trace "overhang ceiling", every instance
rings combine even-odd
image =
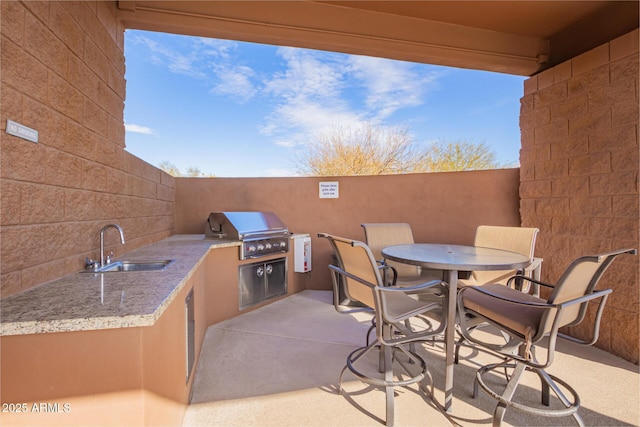
[[[397,59],[424,63],[476,69],[528,76],[565,61],[637,28],[639,12],[638,1],[363,1],[117,1],[122,24],[127,28],[308,48]]]

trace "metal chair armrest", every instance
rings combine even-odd
[[[554,328],[555,334],[551,336],[551,339],[555,341],[557,337],[585,346],[590,346],[596,343],[599,337],[600,326],[603,310],[609,294],[612,292],[612,289],[604,289],[606,290],[595,291],[592,293],[583,297],[572,300],[562,304],[565,306],[586,302],[600,297],[600,300],[593,323],[592,335],[590,340],[584,340],[564,334]],[[555,342],[551,343],[555,345]]]
[[[448,287],[448,283],[441,280],[432,280],[418,285],[403,287],[385,287],[384,289],[380,289],[384,292],[397,293],[403,293],[409,295],[417,295],[425,293],[432,294],[434,293],[430,290],[434,287],[439,285],[441,286]]]
[[[595,291],[589,294],[558,304],[557,305],[558,307],[563,308],[573,305],[577,304],[581,304],[587,302],[596,298],[600,298],[611,293],[612,293],[612,289],[605,289],[603,290]]]
[[[530,301],[520,301],[508,298],[504,296],[496,294],[483,288],[481,284],[480,286],[470,286],[462,288],[458,293],[458,300],[461,301],[461,297],[463,293],[472,289],[473,289],[486,295],[499,300],[515,305],[531,307],[548,308],[546,309],[558,307],[554,304],[550,304],[546,302],[539,303]],[[520,278],[521,277],[527,279],[523,276],[514,276],[509,280],[516,278],[516,277]]]
[[[366,306],[355,308],[345,308],[340,305],[339,294],[340,296],[338,277],[341,273],[339,268],[330,268],[333,286],[333,301],[335,310],[340,313],[347,314],[362,312],[373,312],[372,308]]]
[[[379,306],[376,311],[377,321],[380,324],[386,323],[391,325],[402,333],[398,336],[384,337],[379,329],[378,340],[382,343],[388,345],[395,345],[417,341],[426,340],[442,333],[446,327],[446,319],[443,318],[439,326],[435,329],[428,329],[421,331],[413,331],[407,323],[408,319],[415,317],[419,317],[429,311],[442,307],[442,303],[438,302],[427,302],[407,307],[405,307],[410,309],[401,313],[389,313],[387,306],[387,298],[394,294],[400,294],[405,295],[410,299],[409,295],[415,295],[426,294],[433,295],[433,287],[449,287],[446,282],[439,280],[433,280],[419,285],[407,287],[376,287],[376,296]]]
[[[533,285],[532,288],[534,292],[533,295],[539,297],[539,286],[544,286],[544,287],[553,289],[555,286],[527,276],[520,274],[518,274],[508,279],[507,286],[511,287],[518,290],[522,290],[522,282],[525,281],[529,282]]]
[[[340,268],[334,265],[328,265],[329,269],[334,271],[338,274],[345,276],[351,279],[355,280],[372,288],[373,288],[377,285],[372,283],[371,283]]]

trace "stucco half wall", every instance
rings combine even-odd
[[[274,211],[293,233],[309,233],[312,237],[312,272],[308,274],[307,289],[330,289],[331,283],[327,267],[331,260],[329,244],[316,238],[318,231],[363,240],[365,236],[359,224],[366,222],[406,222],[411,224],[416,241],[467,244],[472,244],[476,227],[481,224],[520,226],[519,203],[519,168],[496,170],[398,175],[390,176],[259,178],[177,178],[176,183],[176,233],[203,233],[206,218],[211,211]],[[319,184],[336,181],[339,186],[339,198],[319,198]]]

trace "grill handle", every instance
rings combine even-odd
[[[222,224],[220,223],[217,224],[218,228],[218,229],[215,228],[211,221],[211,220],[210,216],[207,220],[207,221],[209,225],[209,229],[214,233],[218,233],[222,234]]]

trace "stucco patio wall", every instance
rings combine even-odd
[[[535,76],[525,81],[520,123],[522,138],[521,161],[520,208],[523,226],[535,226],[541,229],[536,253],[544,259],[542,279],[555,282],[569,263],[578,256],[629,247],[639,248],[639,217],[638,177],[639,163],[638,130],[638,63],[638,29]],[[612,287],[614,291],[605,310],[601,336],[596,346],[637,363],[639,355],[639,256],[617,259],[603,278],[598,288]],[[570,333],[585,337],[587,332],[581,328]]]
[[[206,219],[211,211],[238,211],[251,210],[274,211],[293,233],[310,233],[312,240],[312,272],[307,274],[307,289],[331,289],[332,284],[327,265],[332,262],[330,245],[325,240],[317,238],[317,232],[325,232],[364,241],[364,232],[359,224],[367,222],[406,222],[412,225],[415,241],[442,243],[472,244],[477,225],[486,224],[519,226],[520,222],[518,206],[519,169],[379,176],[307,178],[176,178],[176,233],[203,233]],[[337,182],[339,186],[339,198],[319,198],[319,186],[321,182]]]
[[[124,248],[119,243],[117,233],[111,229],[106,236],[107,249],[119,254],[170,236],[173,225],[174,178],[125,151],[123,112],[125,95],[124,30],[115,19],[115,2],[99,2],[1,1],[1,30],[1,172],[0,254],[1,260],[0,295],[4,297],[83,268],[85,256],[95,259],[99,256],[99,232],[102,226],[114,222],[123,226],[126,240]],[[20,123],[38,131],[38,144],[5,133],[7,119]]]

